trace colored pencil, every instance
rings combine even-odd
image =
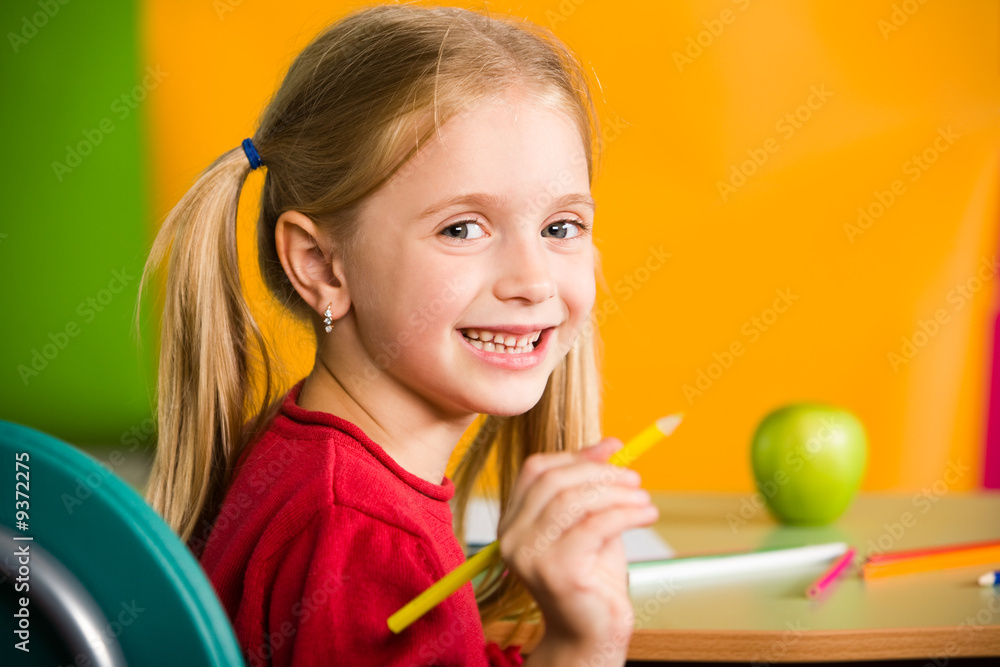
[[[810,599],[815,599],[821,596],[825,591],[829,589],[840,576],[850,565],[857,552],[855,548],[850,548],[832,564],[830,568],[822,575],[807,589],[806,594]]]
[[[891,576],[920,573],[953,568],[1000,563],[1000,545],[987,545],[985,546],[959,548],[946,551],[939,551],[907,558],[870,561],[865,563],[862,570],[863,576],[866,580]]]
[[[629,586],[640,586],[668,581],[672,583],[697,579],[707,579],[772,571],[817,564],[842,555],[849,547],[843,542],[745,552],[671,559],[629,564]]]
[[[390,630],[397,634],[421,617],[487,568],[499,557],[499,541],[497,540],[478,552],[464,563],[446,575],[388,618],[387,623]],[[672,434],[683,418],[683,414],[679,413],[660,418],[632,439],[609,459],[609,463],[619,466],[627,466],[661,439]]]
[[[865,562],[876,562],[880,563],[929,555],[983,547],[1000,546],[1000,540],[990,540],[977,542],[945,545],[903,551],[903,550],[870,555]]]

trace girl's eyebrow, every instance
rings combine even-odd
[[[507,202],[509,198],[499,195],[495,195],[488,193],[468,193],[447,198],[432,205],[419,214],[415,220],[421,220],[436,214],[452,206],[472,204],[488,208],[502,208]],[[576,204],[580,204],[589,207],[592,212],[596,212],[596,203],[592,197],[586,194],[573,193],[558,197],[548,202],[540,202],[545,205],[559,208]]]

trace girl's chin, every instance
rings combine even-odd
[[[479,412],[481,414],[499,417],[513,417],[521,415],[529,411],[533,405],[522,409],[501,409],[493,408]]]
[[[527,388],[522,387],[516,398],[512,397],[508,400],[492,401],[476,401],[474,408],[479,414],[483,414],[502,417],[512,417],[526,413],[536,405],[540,399],[544,390],[544,383],[535,394],[527,395]]]

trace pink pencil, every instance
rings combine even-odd
[[[807,589],[806,594],[811,600],[817,598],[825,591],[826,591],[851,563],[856,554],[856,548],[849,548],[844,554],[840,556],[826,572],[822,575]]]

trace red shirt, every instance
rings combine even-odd
[[[281,410],[264,433],[244,452],[200,560],[231,621],[249,667],[364,666],[518,666],[523,662],[516,645],[502,652],[495,643],[487,644],[470,582],[397,635],[388,630],[386,618],[466,559],[453,531],[450,501],[454,494],[453,482],[445,476],[439,486],[406,471],[354,424],[328,413],[302,409],[295,402],[304,380],[287,392]]]

